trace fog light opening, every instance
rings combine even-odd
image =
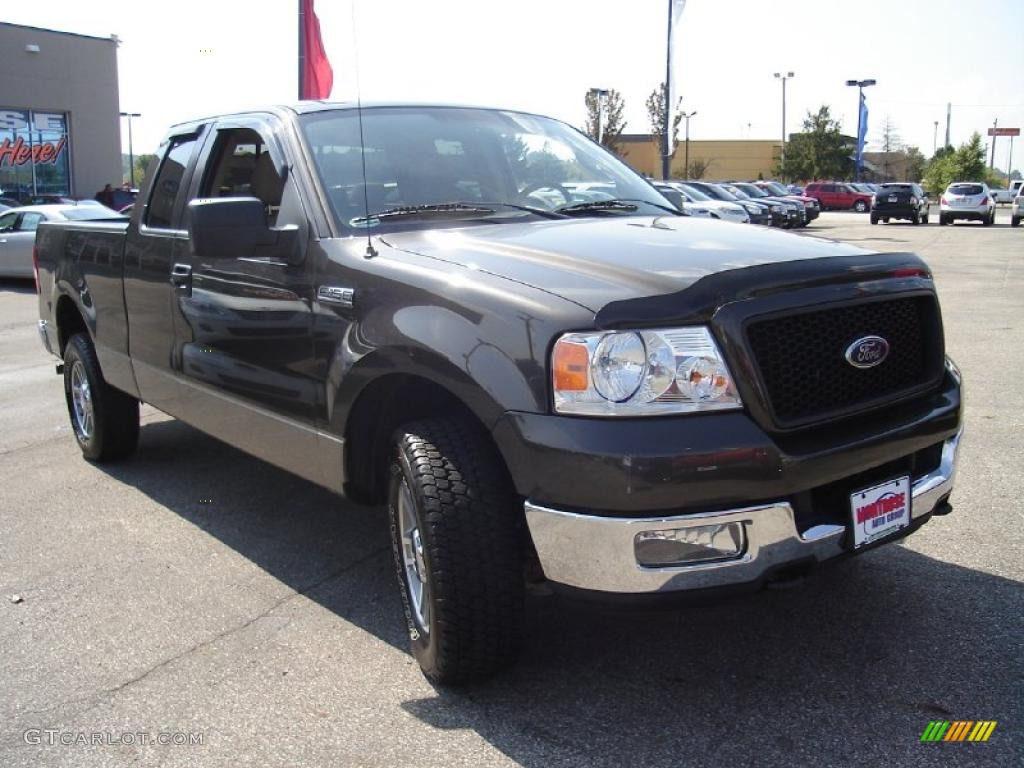
[[[671,529],[643,531],[636,535],[634,541],[635,558],[639,566],[652,568],[690,565],[735,559],[743,555],[746,547],[744,525],[739,522],[717,524]]]

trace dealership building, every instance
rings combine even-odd
[[[99,38],[0,22],[0,49],[3,53],[0,68],[0,196],[25,200],[33,195],[53,194],[90,199],[106,184],[119,185],[122,177],[116,37]]]

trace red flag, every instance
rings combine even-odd
[[[333,72],[322,42],[319,21],[315,13],[313,0],[300,0],[300,48],[299,53],[300,99],[329,99],[333,84]]]

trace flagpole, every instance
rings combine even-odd
[[[301,100],[304,94],[304,86],[303,75],[305,68],[306,48],[304,38],[304,0],[298,0],[298,99]]]

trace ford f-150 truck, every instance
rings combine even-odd
[[[42,342],[59,360],[73,432],[88,461],[127,458],[139,439],[139,402],[144,402],[258,457],[353,499],[386,508],[412,650],[428,679],[453,684],[491,674],[516,658],[526,589],[540,580],[575,596],[635,600],[744,588],[800,577],[814,565],[887,544],[949,510],[962,418],[960,373],[945,353],[939,305],[929,267],[912,253],[873,253],[849,245],[685,216],[617,158],[560,121],[519,112],[441,106],[355,105],[316,102],[199,120],[174,126],[153,161],[130,219],[41,225],[35,250]]]

